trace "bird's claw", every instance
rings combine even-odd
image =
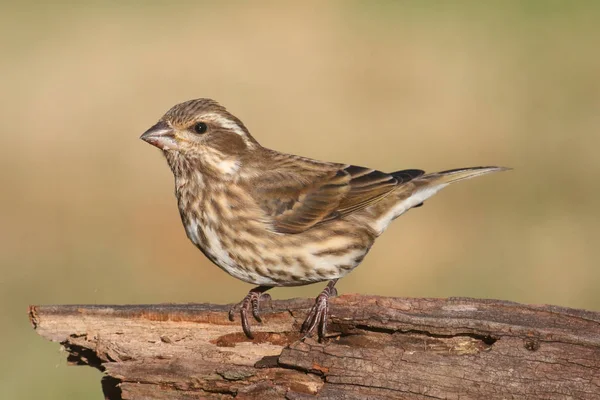
[[[231,308],[229,312],[229,321],[235,321],[235,313],[239,310],[243,330],[245,334],[249,339],[253,339],[254,337],[251,330],[248,318],[248,312],[251,311],[252,315],[257,322],[262,323],[262,319],[260,315],[260,301],[263,300],[271,301],[271,296],[268,294],[258,290],[252,289],[242,301]]]
[[[327,322],[329,311],[329,305],[328,303],[329,297],[337,296],[337,290],[333,286],[335,282],[329,284],[317,297],[313,306],[310,311],[301,328],[301,332],[304,333],[303,340],[312,335],[318,326],[318,338],[320,342],[326,337],[327,329]]]

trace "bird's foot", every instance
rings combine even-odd
[[[260,301],[263,300],[271,301],[271,296],[264,292],[271,287],[265,287],[259,286],[259,287],[252,289],[241,302],[231,308],[229,312],[229,317],[230,321],[234,321],[235,314],[238,310],[240,313],[242,328],[246,336],[250,339],[254,338],[250,328],[250,324],[248,318],[248,314],[250,311],[257,322],[262,323],[262,319],[259,310]]]
[[[327,330],[327,321],[329,309],[328,301],[330,297],[337,295],[337,291],[334,286],[338,279],[336,279],[329,282],[327,286],[317,297],[314,304],[302,326],[301,331],[304,335],[302,339],[303,340],[312,335],[318,326],[318,335],[319,341],[323,340],[326,336]]]

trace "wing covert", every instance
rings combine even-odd
[[[367,168],[351,165],[344,165],[326,164],[324,169],[318,172],[313,169],[306,171],[299,170],[282,172],[274,171],[261,176],[261,182],[254,182],[252,188],[258,203],[272,220],[273,230],[282,233],[299,233],[307,230],[320,223],[352,214],[376,203],[392,192],[397,186],[399,180],[391,174]]]

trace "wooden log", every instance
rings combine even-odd
[[[312,339],[300,340],[299,328],[313,301],[308,299],[273,301],[262,306],[263,324],[254,323],[255,340],[248,340],[242,332],[238,321],[230,322],[227,317],[228,306],[204,304],[125,305],[119,306],[80,305],[30,306],[29,316],[34,329],[45,338],[61,343],[67,349],[69,362],[98,368],[105,373],[102,386],[107,399],[365,399],[600,399],[600,313],[545,305],[525,305],[503,301],[462,298],[430,299],[345,295],[331,300],[330,332],[338,332],[321,344]]]

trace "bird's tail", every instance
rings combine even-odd
[[[426,174],[421,170],[407,170],[395,172],[391,174],[400,182],[396,192],[397,194],[391,207],[378,218],[374,222],[373,226],[374,230],[380,234],[385,230],[391,221],[412,208],[421,206],[423,202],[438,192],[438,191],[452,183],[472,178],[494,172],[509,170],[509,168],[489,166],[487,167],[476,167],[456,169],[433,173]]]
[[[509,170],[510,168],[491,166],[473,167],[456,169],[420,175],[410,181],[410,192],[407,204],[413,203],[411,207],[417,207],[422,205],[423,201],[432,196],[440,190],[450,184],[460,181],[495,172]]]
[[[426,187],[445,186],[452,183],[495,172],[509,170],[510,168],[491,166],[487,166],[483,167],[474,167],[455,169],[422,175],[412,180],[412,182],[418,187]]]
[[[449,184],[483,175],[494,172],[509,170],[510,168],[490,166],[484,167],[474,167],[455,169],[433,173],[425,174],[417,177],[410,181],[411,185],[410,194],[407,200],[407,204],[414,208],[422,205],[423,201],[427,199]]]

